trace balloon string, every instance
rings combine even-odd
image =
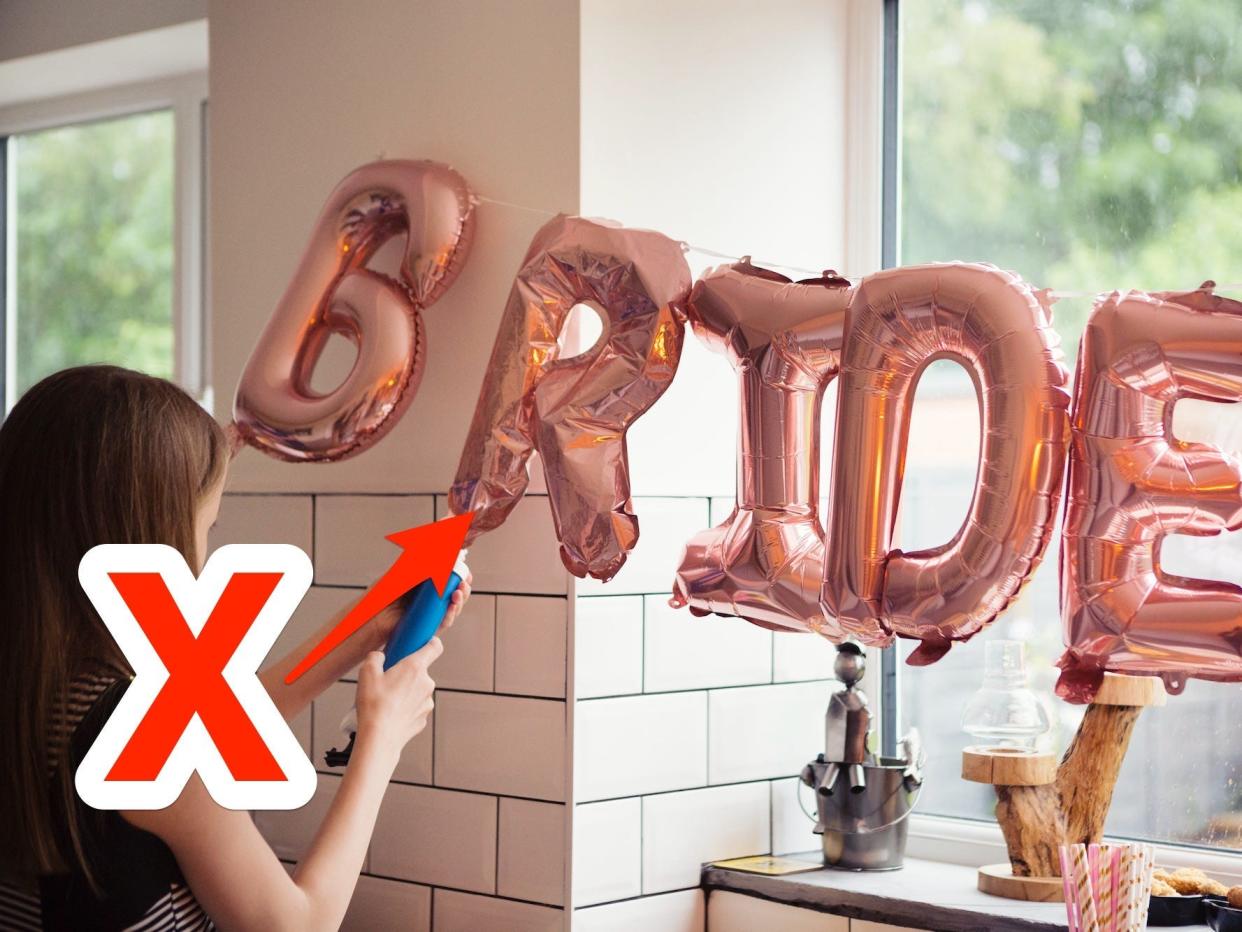
[[[731,262],[739,262],[746,258],[754,265],[788,270],[807,275],[817,277],[828,271],[837,270],[809,269],[779,261],[739,256],[690,243],[683,240],[679,243],[685,251],[694,252]],[[476,201],[537,214],[550,218],[557,216],[560,212],[505,201],[485,196],[476,196]],[[1094,290],[1073,290],[1051,289],[1044,292],[1051,299],[1095,298],[1119,289],[1111,288]],[[1217,292],[1228,291],[1242,291],[1242,282],[1215,283],[1213,290]],[[844,278],[856,280],[864,276],[837,272]],[[1178,289],[1144,289],[1149,291]]]

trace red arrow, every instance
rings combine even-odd
[[[425,580],[431,579],[438,592],[443,594],[475,513],[468,513],[387,535],[386,539],[402,548],[400,556],[329,633],[304,657],[286,677],[285,682],[291,684],[387,606]]]

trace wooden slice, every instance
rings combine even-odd
[[[981,866],[978,871],[977,887],[981,892],[1010,899],[1037,902],[1064,902],[1063,885],[1062,879],[1058,877],[1019,877],[1013,875],[1010,863]]]
[[[1167,693],[1162,680],[1155,676],[1135,676],[1110,673],[1105,673],[1103,681],[1092,703],[1099,705],[1130,706],[1142,707],[1151,706],[1164,706],[1167,701]]]
[[[1004,786],[1039,786],[1053,783],[1056,779],[1058,762],[1054,755],[1017,750],[975,747],[964,749],[962,759],[962,778],[969,781]]]

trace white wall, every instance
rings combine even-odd
[[[450,163],[484,196],[544,209],[576,212],[578,204],[578,9],[576,0],[421,2],[390,0],[266,2],[210,0],[210,209],[212,370],[219,418],[228,420],[232,392],[249,351],[287,282],[324,199],[341,176],[378,156],[428,158]],[[433,671],[440,687],[432,727],[408,749],[388,794],[347,928],[552,930],[564,926],[569,758],[566,683],[569,601],[545,500],[534,496],[517,509],[506,526],[471,550],[476,592],[466,615],[446,638],[446,655]],[[394,432],[354,461],[325,466],[284,464],[247,450],[238,457],[214,541],[284,540],[302,547],[315,558],[316,583],[284,641],[288,645],[358,594],[395,556],[382,535],[445,514],[444,492],[451,481],[509,285],[541,216],[484,203],[479,207],[476,244],[459,280],[425,316],[430,361],[416,399]],[[260,813],[256,820],[282,856],[293,862],[301,855],[340,777],[322,767],[322,751],[337,740],[337,724],[353,698],[348,681],[329,691],[297,725],[322,774],[317,799],[298,813]]]
[[[591,930],[638,928],[702,932],[705,914],[698,879],[701,862],[728,857],[815,848],[811,824],[797,809],[794,777],[820,747],[833,650],[810,635],[777,635],[735,619],[697,618],[666,605],[683,544],[693,533],[722,520],[734,504],[737,386],[729,361],[708,352],[690,335],[674,386],[629,433],[635,504],[642,536],[626,567],[606,586],[587,580],[576,584],[573,928]],[[584,0],[582,7],[582,212],[659,230],[698,246],[816,269],[842,266],[845,252],[845,4],[800,0],[766,3],[647,0]],[[691,251],[692,272],[724,261]]]
[[[207,0],[0,0],[0,61],[52,51],[200,19],[206,15]]]

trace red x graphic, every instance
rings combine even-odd
[[[119,572],[108,575],[170,675],[106,777],[111,781],[155,781],[196,712],[236,781],[278,781],[287,778],[221,673],[282,577],[280,573],[237,573],[232,576],[196,639],[193,635],[160,573]]]

